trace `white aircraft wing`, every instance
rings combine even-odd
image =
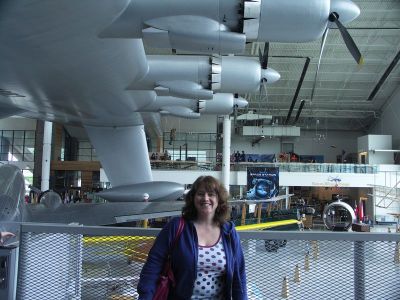
[[[8,231],[17,232],[20,222],[70,223],[77,223],[87,225],[107,225],[130,221],[169,216],[180,215],[184,202],[182,201],[176,201],[176,195],[165,198],[163,202],[144,202],[140,194],[140,198],[136,195],[131,196],[130,201],[109,203],[80,203],[62,204],[60,196],[53,191],[49,191],[43,194],[39,204],[28,204],[24,203],[25,185],[24,176],[20,170],[14,164],[0,165],[0,231]]]
[[[165,202],[150,202],[146,203],[142,202],[120,203],[103,203],[91,204],[85,203],[60,205],[57,209],[52,210],[41,204],[36,204],[26,205],[23,210],[23,214],[22,218],[24,222],[57,223],[77,223],[90,226],[99,225],[109,225],[124,222],[142,220],[148,218],[155,218],[180,215],[184,202],[182,201],[169,201]]]
[[[0,24],[0,93],[1,117],[18,114],[23,116],[85,127],[113,187],[152,181],[142,115],[136,111],[154,101],[155,93],[150,91],[127,91],[126,86],[131,82],[143,77],[149,68],[141,39],[99,39],[98,33],[124,10],[129,1],[106,1],[99,2],[95,0],[77,1],[60,0],[56,2],[50,0],[46,0],[36,3],[25,1],[3,1],[1,5]]]

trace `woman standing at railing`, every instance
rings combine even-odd
[[[167,299],[236,299],[240,300],[247,299],[247,291],[244,259],[239,237],[232,222],[226,222],[229,211],[227,201],[228,194],[223,185],[211,176],[201,176],[194,183],[191,189],[186,196],[185,205],[183,209],[182,218],[173,218],[161,231],[149,253],[147,261],[142,270],[138,287],[139,299],[154,299],[161,272],[162,272],[169,253],[175,284],[170,288]],[[178,229],[183,223],[183,229],[180,235]],[[174,241],[178,231],[178,236],[176,242]]]

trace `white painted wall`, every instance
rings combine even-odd
[[[325,163],[336,163],[336,156],[341,154],[343,149],[347,153],[357,153],[357,138],[364,133],[358,132],[329,131],[326,139],[322,141],[315,139],[316,134],[315,131],[309,131],[301,130],[301,137],[291,138],[270,138],[267,136],[260,142],[252,147],[252,143],[253,137],[245,137],[236,135],[232,135],[232,151],[244,151],[249,154],[278,154],[281,150],[281,143],[294,143],[294,152],[300,155],[324,155]]]
[[[375,123],[371,128],[369,132],[371,134],[387,134],[392,135],[393,139],[393,149],[400,149],[400,129],[399,131],[400,124],[400,86],[399,86],[388,101],[384,107],[382,113]]]
[[[336,173],[327,173],[305,172],[280,172],[279,183],[280,186],[298,186],[331,187],[335,187],[335,183],[331,178],[340,178],[339,186],[344,187],[370,187],[377,182],[382,183],[384,179],[380,179],[377,174]],[[203,175],[211,175],[221,180],[221,171],[200,171],[164,170],[156,170],[152,170],[154,181],[170,181],[173,177],[173,181],[184,184],[192,184],[196,178]],[[247,171],[231,171],[229,184],[247,186]]]
[[[238,151],[244,151],[249,154],[277,154],[281,152],[281,143],[294,143],[294,152],[300,155],[324,155],[325,163],[336,163],[336,156],[341,154],[344,149],[348,153],[357,153],[357,138],[366,133],[360,132],[335,131],[323,132],[326,136],[326,140],[319,141],[315,138],[316,134],[315,130],[308,131],[302,129],[300,137],[286,137],[282,138],[265,136],[267,137],[252,147],[252,141],[255,137],[237,135],[232,132],[231,152]],[[213,133],[217,131],[217,116],[203,116],[197,120],[191,120],[173,117],[162,117],[162,125],[163,131],[169,131],[173,128],[177,128],[177,132],[209,132]]]
[[[36,120],[19,117],[8,117],[10,118],[0,119],[0,130],[36,130]]]
[[[394,157],[392,152],[376,152],[371,150],[392,150],[392,135],[367,135],[358,138],[358,153],[367,153],[366,158],[366,164],[394,164]],[[360,156],[359,157],[359,161],[361,161]]]

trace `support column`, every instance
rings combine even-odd
[[[53,151],[52,152],[52,157],[54,161],[61,161],[61,152],[63,141],[63,131],[64,129],[62,125],[58,123],[54,123],[53,126],[52,147]]]
[[[50,165],[51,155],[51,149],[52,127],[52,122],[45,121],[44,125],[43,144],[42,166],[41,189],[41,190],[44,191],[49,190]]]
[[[222,168],[222,182],[224,186],[228,192],[229,194],[230,176],[230,162],[231,134],[231,123],[230,119],[228,115],[226,115],[225,117],[224,115],[223,128],[223,147]]]
[[[43,150],[42,147],[43,143],[44,121],[40,120],[37,120],[36,123],[35,139],[34,154],[34,160],[33,181],[33,186],[37,188],[40,188],[41,184],[41,179]]]
[[[289,209],[289,195],[288,197],[289,193],[289,186],[286,186],[286,193],[285,208],[288,209]]]
[[[357,300],[364,300],[365,298],[365,242],[363,241],[354,241],[354,299]]]

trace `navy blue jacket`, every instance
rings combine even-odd
[[[192,295],[197,272],[198,242],[197,233],[193,223],[185,220],[185,225],[179,240],[174,249],[171,257],[172,267],[176,282],[176,287],[170,290],[169,299],[179,300],[190,299]],[[239,237],[232,222],[227,222],[222,227],[221,234],[226,256],[226,297],[223,299],[247,300],[247,293],[245,267],[245,263]],[[146,262],[142,269],[137,289],[138,291],[140,300],[152,300],[157,285],[157,281],[164,265],[164,262],[169,248],[172,243],[179,224],[179,216],[171,220],[162,230],[157,237],[153,246],[150,251]]]

